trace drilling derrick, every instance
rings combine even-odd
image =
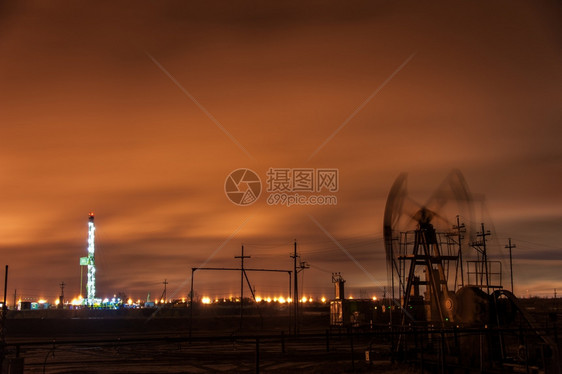
[[[95,234],[94,213],[90,211],[88,222],[88,249],[87,264],[87,280],[86,287],[87,291],[86,304],[89,305],[93,305],[96,293],[96,282],[95,275],[96,271],[95,264],[95,259],[94,255],[95,251]]]

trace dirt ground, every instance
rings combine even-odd
[[[11,314],[6,324],[7,356],[4,365],[11,365],[14,369],[23,364],[23,372],[28,373],[273,373],[415,373],[415,367],[392,365],[385,356],[386,344],[373,345],[372,338],[364,337],[351,340],[337,335],[337,331],[329,332],[329,316],[326,310],[309,310],[300,318],[298,338],[294,334],[294,321],[284,310],[246,311],[241,323],[239,311],[219,310],[196,313],[192,322],[186,310],[161,310],[157,313],[153,310],[121,311],[59,311],[45,310]],[[366,361],[365,351],[371,349],[370,362]]]

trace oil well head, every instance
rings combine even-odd
[[[461,173],[453,170],[443,181],[425,203],[419,203],[407,193],[407,174],[401,174],[390,189],[385,208],[383,223],[383,231],[387,265],[388,287],[397,310],[390,316],[397,315],[389,322],[403,331],[414,326],[427,329],[426,334],[432,334],[433,328],[441,329],[440,338],[443,344],[440,354],[454,356],[459,364],[471,365],[484,360],[502,365],[534,365],[559,369],[560,355],[558,344],[513,294],[502,286],[502,265],[498,245],[491,246],[488,237],[493,234],[485,228],[484,220],[475,219],[474,200]],[[403,336],[395,350],[403,349],[407,336]],[[461,337],[447,332],[455,329],[464,329]],[[429,341],[422,345],[427,349],[433,344]]]
[[[473,217],[472,198],[462,174],[455,170],[449,174],[425,203],[421,204],[409,196],[407,189],[407,174],[401,174],[394,183],[389,193],[385,210],[383,228],[389,285],[393,299],[399,300],[403,312],[402,322],[416,320],[420,313],[407,313],[413,309],[423,308],[424,321],[445,323],[455,321],[455,308],[457,304],[455,292],[464,285],[464,275],[462,252],[462,246],[467,247],[467,227],[472,227]],[[467,221],[461,226],[458,217],[462,217]],[[454,230],[457,226],[456,236]]]

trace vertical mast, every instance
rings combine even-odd
[[[87,277],[87,282],[86,286],[87,290],[87,296],[86,301],[87,305],[93,305],[96,293],[95,282],[95,271],[96,273],[94,254],[95,250],[95,246],[94,242],[95,234],[94,213],[90,211],[89,215],[88,228],[88,254]]]
[[[297,260],[298,257],[297,252],[297,242],[295,238],[294,245],[294,254],[291,256],[294,260],[294,295],[293,299],[294,307],[294,334],[297,335],[299,330],[298,313],[299,294],[298,291],[298,283]]]

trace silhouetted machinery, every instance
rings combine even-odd
[[[358,299],[346,299],[344,295],[344,289],[345,281],[340,273],[332,273],[332,282],[335,287],[335,298],[330,301],[330,327],[336,327],[371,328],[382,321],[388,321],[388,316],[390,313],[383,301],[376,300],[378,298]]]
[[[407,193],[407,177],[404,173],[396,179],[389,193],[384,214],[384,237],[391,298],[395,304],[391,318],[391,324],[397,326],[416,326],[445,329],[496,329],[497,333],[483,342],[481,337],[446,338],[446,355],[459,357],[458,363],[464,361],[469,364],[488,362],[498,362],[502,365],[515,362],[538,363],[545,367],[553,363],[557,365],[559,352],[556,342],[539,329],[533,318],[520,306],[516,297],[502,287],[502,265],[500,261],[491,261],[486,237],[492,234],[486,230],[483,223],[477,228],[474,217],[473,200],[463,176],[459,171],[452,171],[424,205],[418,203]],[[527,333],[513,334],[505,329],[515,325]],[[527,343],[535,341],[542,351],[530,350]],[[520,353],[524,340],[525,354]],[[404,348],[399,342],[395,349]]]

